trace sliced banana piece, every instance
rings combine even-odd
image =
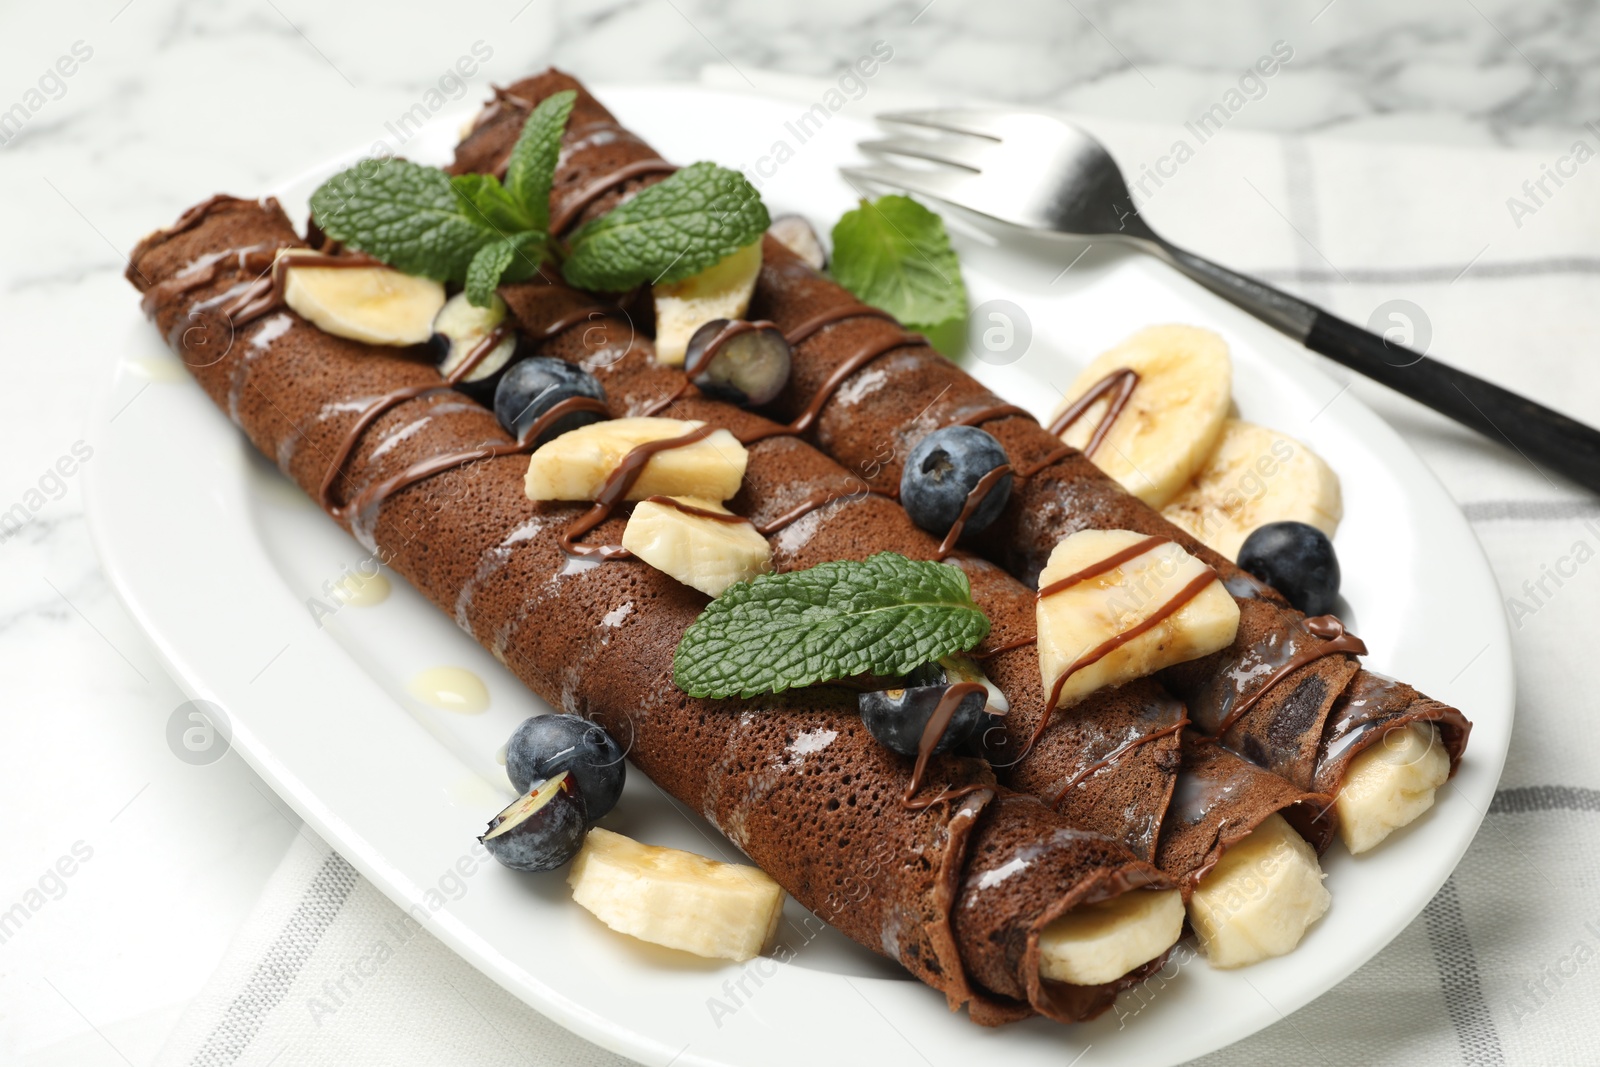
[[[1233,560],[1246,539],[1257,527],[1272,522],[1293,520],[1308,523],[1332,537],[1343,514],[1339,478],[1325,462],[1301,442],[1270,429],[1236,419],[1228,419],[1216,447],[1192,482],[1162,509],[1163,516],[1221,554]]]
[[[655,346],[657,361],[678,367],[684,363],[688,341],[699,327],[713,319],[741,319],[748,308],[762,261],[759,239],[697,274],[677,282],[654,286],[653,291],[656,326]]]
[[[706,424],[700,421],[645,417],[605,420],[580,427],[552,439],[532,454],[524,488],[529,500],[595,500],[610,476],[631,450],[650,442],[681,437]],[[650,457],[625,500],[637,501],[653,495],[693,497],[720,502],[736,496],[745,473],[747,451],[729,431],[719,428],[709,436],[691,444],[661,450]]]
[[[1336,796],[1340,835],[1351,854],[1363,853],[1383,841],[1393,831],[1412,822],[1433,805],[1436,791],[1449,778],[1450,760],[1436,728],[1432,723],[1414,723],[1392,730],[1353,758]]]
[[[1076,908],[1045,928],[1040,935],[1041,977],[1082,986],[1113,982],[1168,950],[1181,936],[1186,911],[1179,890],[1133,890],[1106,901]]]
[[[643,562],[714,598],[737,582],[749,580],[772,569],[771,545],[749,522],[742,519],[729,522],[687,512],[671,505],[648,500],[636,504],[620,543]],[[732,517],[732,513],[716,502],[685,497],[678,500],[689,507]]]
[[[689,852],[644,844],[601,828],[593,828],[573,863],[569,877],[574,900],[614,930],[653,943],[707,957],[743,962],[757,956],[775,933],[786,894],[772,878],[757,867],[722,863]]]
[[[1064,672],[1073,670],[1061,686],[1056,707],[1070,706],[1101,687],[1118,685],[1175,664],[1207,655],[1229,645],[1236,635],[1240,609],[1211,569],[1174,543],[1161,540],[1117,565],[1094,574],[1106,562],[1150,539],[1133,531],[1086,530],[1070,535],[1057,545],[1040,576],[1037,627],[1041,673],[1046,693],[1051,692]],[[1209,574],[1211,580],[1174,610],[1173,601]],[[1091,574],[1062,588],[1049,587],[1087,572]],[[1155,618],[1160,620],[1128,639],[1123,637]]]
[[[405,346],[426,342],[432,334],[432,322],[446,301],[444,287],[438,282],[381,266],[351,267],[293,266],[294,251],[285,251],[290,262],[279,268],[285,271],[283,285],[284,299],[290,308],[326,333],[376,345]]]
[[[1287,953],[1299,943],[1307,929],[1325,913],[1332,899],[1323,884],[1324,875],[1312,846],[1279,815],[1274,813],[1243,839],[1226,851],[1214,868],[1201,879],[1191,896],[1188,912],[1201,949],[1213,966],[1224,968],[1240,967]]]
[[[1137,372],[1138,380],[1124,407],[1090,457],[1097,466],[1150,506],[1160,508],[1201,468],[1217,441],[1231,403],[1231,362],[1225,341],[1210,330],[1178,325],[1148,327],[1093,361],[1070,387],[1056,415],[1112,373],[1125,368]],[[1060,437],[1065,443],[1084,450],[1105,417],[1114,391],[1092,404]]]

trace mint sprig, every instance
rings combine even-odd
[[[584,225],[571,239],[572,250],[562,269],[565,279],[575,287],[618,293],[642,283],[663,284],[685,279],[709,267],[760,238],[771,222],[757,191],[741,173],[703,161],[682,169],[663,181],[645,189],[606,214]]]
[[[890,312],[909,328],[929,330],[966,314],[967,298],[958,260],[940,217],[906,196],[885,195],[872,202],[862,198],[858,208],[844,214],[832,230],[832,277],[862,301]]]
[[[563,275],[571,285],[599,291],[622,292],[642,283],[670,283],[694,275],[759,239],[771,221],[754,187],[740,173],[708,163],[697,163],[644,190],[605,215],[584,225],[564,248],[551,239],[549,202],[562,136],[577,97],[571,90],[553,94],[533,108],[508,159],[505,183],[490,174],[447,175],[444,171],[397,159],[366,160],[328,180],[311,195],[312,218],[326,235],[404,272],[463,285],[471,303],[487,307],[498,284],[530,278],[548,258],[564,259]]]
[[[803,571],[764,576],[732,586],[715,600],[686,631],[674,654],[674,680],[681,689],[695,697],[753,696],[867,673],[884,676],[904,675],[923,663],[972,648],[987,635],[991,623],[972,600],[967,575],[954,566],[910,559],[887,551],[861,561],[829,561]]]
[[[545,259],[548,247],[549,192],[560,140],[577,94],[569,90],[547,97],[530,114],[511,153],[506,186],[492,175],[447,175],[444,171],[397,159],[365,160],[328,180],[311,195],[312,218],[326,235],[404,272],[446,282],[466,283],[469,301],[486,307],[498,283],[529,278]]]

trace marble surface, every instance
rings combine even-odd
[[[1208,105],[1277,40],[1290,43],[1295,57],[1237,120],[1241,128],[1476,146],[1562,147],[1593,117],[1600,15],[1578,4],[1257,0],[1232,4],[1032,0],[818,0],[735,4],[721,0],[498,0],[472,5],[281,0],[107,0],[88,5],[7,5],[0,24],[0,194],[0,310],[10,387],[0,426],[0,512],[21,504],[28,521],[0,544],[0,675],[7,679],[0,781],[6,847],[0,850],[0,915],[20,902],[27,914],[0,941],[0,1062],[141,1064],[153,1057],[178,1011],[207,977],[298,824],[235,754],[201,767],[178,760],[166,743],[167,722],[184,697],[162,671],[98,570],[84,521],[80,481],[97,436],[83,412],[119,352],[133,295],[121,278],[125,252],[139,236],[213,191],[255,192],[354,144],[381,139],[459,57],[481,53],[462,103],[550,61],[593,81],[694,80],[704,66],[826,75],[880,38],[896,48],[881,85],[944,100],[976,96],[1051,104],[1093,115],[1180,123]]]

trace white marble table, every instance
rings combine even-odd
[[[1226,4],[1029,0],[817,0],[736,4],[711,0],[502,0],[472,5],[234,0],[203,5],[164,0],[103,0],[92,5],[12,5],[0,18],[0,193],[7,207],[0,233],[0,310],[10,387],[0,426],[0,507],[28,520],[0,543],[0,677],[7,679],[0,762],[0,914],[14,917],[0,932],[0,1061],[37,1065],[146,1063],[213,967],[297,823],[235,754],[203,767],[182,762],[167,748],[166,722],[182,699],[110,592],[90,548],[81,501],[81,462],[92,463],[97,428],[86,424],[87,399],[117,357],[125,317],[101,314],[135,299],[121,277],[126,251],[139,236],[215,190],[251,193],[353,144],[385,137],[448,65],[477,48],[482,66],[463,91],[464,102],[551,61],[595,82],[695,78],[706,63],[820,76],[880,38],[896,49],[880,84],[948,99],[967,94],[1053,104],[1090,114],[1181,122],[1209,104],[1279,39],[1294,48],[1293,62],[1236,118],[1240,127],[1474,145],[1564,146],[1588,119],[1600,15],[1543,4],[1318,0]]]

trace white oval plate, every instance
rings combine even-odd
[[[1216,972],[1189,953],[1095,1024],[1069,1028],[1038,1020],[990,1031],[948,1012],[940,996],[790,906],[787,963],[761,959],[740,967],[699,961],[612,934],[570,901],[563,875],[525,876],[472,859],[475,836],[512,794],[495,755],[517,722],[543,706],[516,679],[403,582],[377,607],[345,606],[318,626],[307,603],[364,554],[246,442],[183,373],[126,295],[127,350],[93,417],[109,443],[88,473],[89,516],[106,572],[182,686],[227,710],[236,748],[300,815],[400,906],[427,917],[428,928],[490,977],[560,1024],[640,1062],[711,1065],[924,1062],[964,1067],[1001,1058],[1011,1067],[1061,1066],[1093,1044],[1095,1064],[1175,1065],[1251,1034],[1310,1002],[1373,956],[1423,909],[1470,843],[1500,774],[1512,721],[1512,658],[1496,587],[1474,535],[1450,498],[1401,439],[1281,336],[1152,261],[1096,248],[1063,277],[1060,249],[1010,234],[998,242],[959,240],[973,303],[1002,297],[1023,307],[1033,326],[1027,354],[1006,367],[974,363],[975,373],[1011,400],[1047,415],[1063,385],[1095,354],[1146,324],[1177,320],[1219,330],[1233,348],[1240,413],[1306,441],[1342,476],[1346,516],[1337,537],[1352,625],[1372,646],[1371,665],[1463,708],[1476,724],[1466,763],[1431,812],[1375,853],[1356,861],[1337,846],[1325,860],[1333,907],[1292,955],[1237,972]],[[840,115],[797,144],[794,104],[678,86],[611,89],[601,98],[668,158],[753,165],[782,138],[795,150],[762,188],[773,212],[802,211],[825,231],[855,197],[835,171],[870,128]],[[644,839],[732,859],[732,847],[636,773],[608,826]],[[465,666],[487,682],[492,706],[472,717],[434,709],[408,695],[407,683],[422,667]],[[448,159],[455,123],[441,121],[403,151],[424,162]],[[310,189],[349,158],[317,168],[278,191],[293,216],[302,218]]]

